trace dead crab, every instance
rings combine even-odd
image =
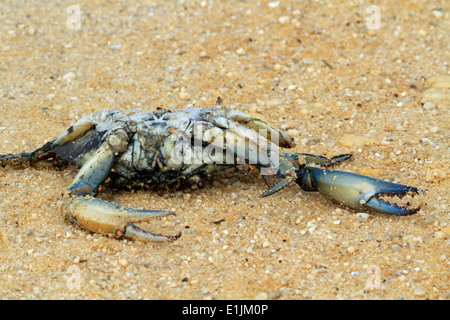
[[[201,178],[214,172],[245,163],[260,169],[265,174],[273,174],[282,179],[263,192],[261,196],[268,196],[295,182],[303,189],[309,191],[318,191],[326,197],[359,211],[371,209],[390,214],[409,215],[419,211],[421,207],[398,206],[382,199],[382,195],[402,197],[407,194],[413,195],[423,191],[419,188],[393,183],[353,173],[322,168],[333,165],[350,158],[350,153],[331,158],[301,153],[287,153],[281,149],[295,146],[293,137],[244,112],[222,106],[219,99],[217,105],[210,108],[199,108],[168,111],[161,109],[151,112],[129,111],[100,111],[84,117],[56,138],[34,151],[25,153],[0,155],[0,160],[3,165],[12,161],[28,162],[36,165],[50,162],[56,166],[69,162],[81,167],[69,189],[70,195],[62,206],[62,210],[71,221],[90,231],[143,240],[165,241],[178,239],[182,233],[171,236],[156,234],[138,227],[135,223],[146,221],[154,217],[175,214],[164,210],[139,210],[127,208],[99,199],[94,198],[103,182],[109,177],[115,186],[128,185],[166,185],[188,178],[202,184]]]

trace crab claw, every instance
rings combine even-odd
[[[181,236],[181,231],[179,234],[170,236],[160,234],[156,234],[138,227],[134,223],[149,221],[151,218],[176,214],[170,211],[148,210],[140,210],[127,208],[104,200],[79,196],[72,196],[61,206],[61,211],[65,214],[69,221],[79,225],[92,232],[107,234],[111,234],[115,236],[122,236],[133,239],[148,241],[173,241],[177,239]]]
[[[401,206],[379,198],[381,196],[388,196],[392,197],[396,196],[400,198],[407,194],[413,195],[421,193],[425,194],[424,190],[414,187],[393,183],[370,177],[349,172],[305,166],[299,175],[296,181],[303,190],[310,191],[318,191],[324,196],[359,211],[369,208],[380,212],[398,215],[410,215],[419,211],[421,206],[414,208],[407,206]]]

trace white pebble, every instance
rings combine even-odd
[[[446,236],[447,235],[443,232],[441,231],[437,231],[434,233],[434,237],[438,239],[444,239]]]
[[[417,287],[414,290],[414,294],[418,296],[424,296],[426,294],[425,290],[421,289],[423,288]]]
[[[259,293],[255,298],[255,300],[267,300],[268,298],[268,294],[263,292],[261,293]]]
[[[76,76],[74,72],[70,72],[66,73],[63,77],[63,80],[67,81],[71,81],[75,79]]]
[[[185,87],[182,87],[179,94],[180,98],[185,99],[186,99],[189,95]]]
[[[424,30],[422,29],[421,28],[418,32],[419,35],[423,37],[425,37],[427,34],[428,33]]]
[[[442,10],[438,9],[434,9],[436,10],[432,10],[434,11],[432,12],[435,17],[437,18],[441,18],[443,15],[443,14]]]
[[[121,259],[117,262],[123,267],[124,267],[124,268],[128,266],[128,261],[125,259]]]
[[[431,102],[427,102],[423,105],[424,109],[428,110],[436,108],[435,107],[435,105]]]
[[[435,126],[431,128],[430,131],[431,133],[435,133],[439,132],[439,127]]]
[[[360,212],[356,214],[356,219],[361,222],[366,222],[368,220],[369,216],[369,214],[362,212]]]
[[[282,24],[285,24],[289,22],[290,20],[291,19],[287,16],[283,16],[279,18],[279,22]]]

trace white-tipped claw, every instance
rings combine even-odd
[[[176,215],[172,212],[163,210],[142,210],[127,208],[104,200],[79,196],[73,196],[66,201],[62,206],[61,210],[71,222],[75,223],[92,232],[106,234],[110,234],[116,236],[123,236],[134,239],[148,241],[172,241],[178,239],[182,233],[176,235],[168,236],[160,234],[156,234],[138,227],[133,224],[141,222],[147,222],[152,218],[169,215]]]
[[[134,224],[133,224],[126,226],[126,230],[124,235],[125,237],[137,240],[150,241],[160,242],[171,241],[177,240],[181,235],[181,232],[175,235],[168,235],[156,234],[144,229],[138,227]]]

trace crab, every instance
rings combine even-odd
[[[372,210],[395,215],[409,215],[418,212],[422,208],[409,205],[398,205],[387,201],[384,196],[401,197],[425,192],[421,189],[344,171],[326,169],[350,158],[352,154],[344,154],[330,158],[304,153],[288,153],[283,149],[295,147],[294,137],[245,112],[223,106],[220,97],[213,107],[170,110],[159,108],[153,112],[130,111],[100,111],[82,118],[61,134],[33,152],[0,155],[0,161],[4,167],[7,163],[20,162],[59,167],[69,163],[80,167],[60,208],[68,220],[92,232],[147,241],[172,241],[178,239],[182,234],[166,235],[151,232],[136,225],[140,222],[146,222],[155,217],[176,214],[168,210],[138,210],[115,204],[95,197],[106,181],[114,188],[125,187],[172,185],[184,181],[192,181],[201,187],[205,184],[203,178],[221,170],[246,164],[252,169],[257,168],[265,175],[274,175],[280,179],[260,195],[264,197],[274,194],[292,183],[296,183],[305,191],[317,191],[327,198],[358,211]]]

